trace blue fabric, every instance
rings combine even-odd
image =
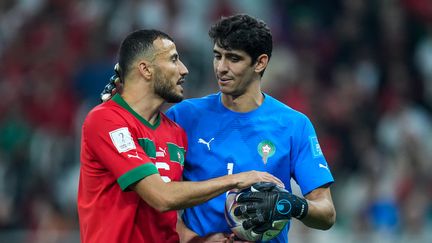
[[[266,94],[263,104],[255,110],[245,113],[238,113],[225,108],[221,102],[221,94],[217,93],[205,97],[185,100],[169,109],[166,114],[186,130],[188,141],[188,150],[183,174],[184,180],[195,181],[201,181],[216,177],[227,175],[232,164],[232,174],[251,170],[266,171],[280,178],[285,184],[287,190],[291,191],[290,182],[291,177],[298,183],[304,195],[323,185],[333,182],[333,178],[319,146],[315,131],[309,119],[301,113],[294,110]],[[217,232],[231,232],[227,225],[224,215],[225,193],[205,203],[189,209],[184,210],[183,219],[186,225],[201,236]],[[287,242],[288,225],[284,232],[270,242]]]

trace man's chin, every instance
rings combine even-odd
[[[223,87],[219,86],[219,90],[222,94],[229,95],[233,95],[234,93],[232,89],[228,89],[227,87]]]
[[[172,97],[168,97],[164,100],[168,103],[177,103],[181,102],[184,98],[184,96],[170,96]]]

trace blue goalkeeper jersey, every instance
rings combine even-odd
[[[183,175],[185,181],[200,181],[235,173],[253,170],[269,172],[282,180],[287,190],[291,191],[290,181],[291,177],[298,183],[304,195],[319,187],[333,182],[333,178],[322,152],[313,126],[308,118],[303,114],[289,107],[266,94],[262,105],[255,110],[245,113],[234,112],[226,108],[221,101],[221,92],[201,98],[188,99],[171,107],[165,114],[179,124],[187,133],[189,147],[186,157]],[[224,216],[225,193],[205,203],[185,210],[182,217],[186,226],[202,236],[212,233],[221,232],[231,233]],[[281,234],[270,242],[288,242],[288,232],[289,224]]]

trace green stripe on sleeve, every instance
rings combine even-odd
[[[155,143],[151,140],[147,138],[138,138],[138,142],[143,149],[145,153],[146,153],[148,157],[152,158],[156,158],[156,148]]]
[[[184,148],[181,147],[173,143],[167,143],[169,155],[170,155],[170,161],[176,162],[181,164],[183,167],[184,163],[184,156],[185,152]]]
[[[123,191],[127,190],[129,186],[150,175],[159,173],[156,167],[153,163],[149,162],[149,163],[144,164],[137,167],[127,172],[118,178],[117,181]]]

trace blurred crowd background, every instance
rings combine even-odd
[[[314,123],[322,147],[336,179],[332,191],[338,215],[336,225],[329,231],[309,230],[296,220],[289,235],[291,243],[318,242],[432,242],[432,70],[432,1],[428,0],[305,0],[301,1],[287,0],[122,0],[0,0],[0,132],[0,242],[80,242],[76,208],[76,197],[79,172],[79,148],[81,123],[88,110],[99,103],[99,94],[113,72],[118,46],[127,33],[138,28],[158,28],[174,36],[182,60],[190,70],[185,89],[187,97],[196,97],[217,91],[212,68],[212,46],[206,34],[213,20],[236,13],[246,13],[264,20],[272,29],[274,41],[273,56],[262,83],[265,91],[290,106],[308,115]]]

